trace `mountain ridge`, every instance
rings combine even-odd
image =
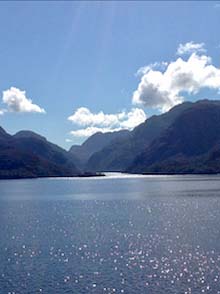
[[[121,131],[102,133],[103,132],[98,132],[89,137],[83,144],[79,145],[74,145],[69,149],[69,153],[75,156],[79,163],[81,168],[85,168],[85,165],[89,158],[95,153],[100,151],[106,146],[119,138],[124,138],[129,135],[130,132],[127,130],[119,130]]]
[[[125,171],[132,163],[136,156],[144,150],[161,132],[167,128],[181,111],[191,106],[193,102],[185,102],[176,106],[167,112],[160,115],[154,115],[149,118],[143,123],[139,125],[131,131],[128,137],[117,140],[108,145],[100,151],[93,154],[89,160],[86,166],[87,170],[96,171]]]
[[[59,176],[72,176],[81,175],[81,171],[75,166],[74,159],[70,157],[67,151],[56,145],[48,141],[43,137],[30,131],[21,131],[14,135],[9,135],[2,127],[0,130],[0,179],[21,178],[50,177]]]
[[[213,109],[220,106],[220,101],[204,99],[193,102],[185,102],[175,106],[165,113],[158,115],[154,115],[138,126],[128,134],[130,135],[125,138],[118,138],[118,140],[110,143],[101,150],[93,154],[88,161],[86,168],[91,171],[106,171],[133,172],[142,173],[143,169],[138,169],[135,171],[133,163],[139,159],[141,161],[139,156],[147,150],[155,140],[163,134],[186,110],[193,109],[199,111],[199,107],[204,109],[211,105]],[[158,172],[171,172],[164,168]],[[209,120],[212,120],[212,114],[209,115]],[[200,137],[196,143],[199,144]],[[178,166],[179,162],[177,160],[176,165]],[[190,117],[192,121],[195,117]],[[153,147],[156,148],[156,142]],[[186,141],[190,139],[187,137]],[[150,172],[154,172],[152,169]]]
[[[86,176],[95,175],[96,172],[115,171],[134,173],[170,174],[199,173],[220,173],[220,101],[216,100],[205,100],[194,102],[185,102],[174,107],[167,112],[160,115],[154,115],[138,126],[132,131],[124,130],[111,133],[97,133],[90,137],[80,146],[72,146],[68,151],[49,141],[44,137],[31,131],[25,130],[18,132],[13,135],[9,134],[0,126],[0,179],[14,178],[72,176]]]
[[[184,111],[174,122],[171,126],[167,129],[155,140],[151,144],[145,151],[138,155],[131,166],[126,170],[130,172],[145,173],[162,173],[216,173],[220,172],[220,166],[218,162],[220,163],[220,109],[220,101],[214,101],[212,102],[205,100],[194,103],[192,107]]]

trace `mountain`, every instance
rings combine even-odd
[[[78,163],[81,167],[82,168],[84,167],[86,163],[93,154],[100,151],[101,150],[106,146],[115,140],[119,138],[125,138],[130,135],[128,134],[131,133],[127,130],[120,130],[122,131],[104,133],[98,132],[93,135],[86,140],[82,145],[74,145],[70,148],[69,153],[73,155],[76,159]]]
[[[0,127],[0,178],[13,178],[71,176],[88,176],[97,171],[125,171],[133,173],[220,173],[220,101],[202,100],[194,103],[190,102],[186,102],[176,106],[166,113],[159,115],[154,115],[138,126],[132,131],[122,131],[110,133],[97,133],[90,137],[80,146],[74,146],[68,151],[48,141],[45,137],[30,131],[21,131],[14,135],[8,134],[4,129]],[[80,171],[79,167],[84,167],[84,174]]]
[[[13,136],[13,137],[17,139],[24,138],[35,138],[40,140],[47,141],[46,138],[32,131],[27,130],[23,130],[18,132]]]
[[[139,155],[135,159],[127,170],[127,171],[137,173],[213,173],[220,172],[220,101],[212,101],[204,100],[192,104],[189,108],[184,110],[162,134],[158,137]]]
[[[76,168],[73,155],[72,158],[67,151],[48,141],[43,137],[35,133],[28,131],[21,131],[13,136],[8,134],[0,127],[0,178],[20,178],[35,177],[58,176],[72,176],[81,174],[81,172]]]
[[[137,156],[141,153],[150,145],[153,140],[162,134],[163,131],[168,128],[181,113],[186,109],[190,108],[193,103],[189,102],[185,102],[172,108],[170,111],[161,115],[154,115],[138,126],[125,137],[119,137],[115,140],[111,142],[99,151],[95,153],[90,157],[86,166],[86,169],[92,171],[125,171],[133,162]]]
[[[3,141],[9,139],[11,137],[1,126],[0,128],[0,141]]]

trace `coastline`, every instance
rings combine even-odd
[[[0,181],[3,180],[13,180],[38,179],[55,178],[53,179],[60,178],[94,178],[101,177],[99,178],[105,177],[121,175],[122,176],[150,176],[179,176],[183,175],[187,176],[194,175],[200,176],[205,175],[203,176],[214,175],[220,175],[220,172],[192,172],[193,173],[186,172],[172,173],[174,172],[167,173],[169,172],[159,172],[139,173],[118,172],[99,172],[95,173],[87,173],[76,175],[68,176],[70,175],[63,176],[59,176],[50,175],[44,176],[31,176],[23,177],[25,176],[18,177],[20,176],[6,177],[0,177]]]

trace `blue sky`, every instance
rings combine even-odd
[[[2,98],[3,92],[13,87],[21,91],[26,91],[25,95],[47,113],[25,110],[11,104],[11,91],[1,105],[0,109],[6,109],[0,117],[0,125],[11,133],[24,129],[30,129],[44,135],[50,140],[66,148],[77,142],[82,142],[85,138],[69,134],[73,130],[87,128],[91,126],[108,128],[112,126],[116,129],[127,125],[131,126],[135,117],[143,114],[133,109],[142,109],[148,116],[166,109],[165,105],[147,101],[143,93],[139,93],[138,99],[140,103],[136,106],[132,101],[133,93],[137,90],[142,78],[136,74],[139,68],[155,63],[175,61],[178,57],[176,53],[179,45],[194,41],[193,45],[203,43],[203,50],[197,51],[198,56],[204,55],[213,59],[209,61],[215,68],[217,86],[213,86],[212,80],[207,86],[196,89],[191,89],[190,93],[184,88],[186,99],[194,100],[202,98],[212,98],[219,99],[218,89],[218,82],[220,62],[220,39],[219,35],[220,19],[220,2],[164,2],[51,2],[0,2],[0,66],[1,70],[0,89]],[[76,125],[80,115],[84,115],[84,120]],[[73,119],[68,119],[79,109],[81,109]],[[180,57],[187,61],[189,57],[189,55]],[[159,64],[159,71],[163,71],[163,65]],[[117,125],[115,114],[121,123]],[[169,97],[180,94],[172,92]],[[99,120],[99,124],[94,123],[95,118]],[[131,120],[127,123],[130,116]]]

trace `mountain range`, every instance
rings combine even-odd
[[[220,102],[201,101],[196,103],[181,113],[167,129],[159,136],[141,153],[137,156],[133,162],[127,169],[129,172],[148,173],[216,173],[220,172]]]
[[[73,145],[70,149],[69,151],[77,160],[78,165],[83,169],[87,168],[86,166],[88,161],[92,155],[100,151],[107,146],[113,141],[120,139],[122,140],[128,136],[130,132],[127,130],[120,130],[122,131],[104,133],[98,132],[93,135],[86,140],[82,145]],[[91,168],[92,171],[95,168]]]
[[[124,137],[113,140],[101,150],[91,155],[86,165],[87,170],[100,171],[118,171],[134,173],[220,173],[220,101],[201,100],[196,102],[185,102],[174,107],[166,113],[159,115],[154,115],[138,126]]]
[[[138,126],[131,131],[125,130],[116,132],[102,133],[100,132],[93,135],[89,138],[81,145],[73,145],[68,152],[60,147],[50,142],[44,137],[30,131],[21,131],[13,135],[8,134],[4,129],[0,128],[0,178],[5,179],[12,178],[77,176],[92,175],[104,171],[117,171],[133,173],[167,174],[200,173],[220,173],[220,101],[201,100],[196,102],[185,102],[174,107],[167,112],[160,115],[154,115]]]
[[[30,131],[21,131],[14,135],[10,135],[0,127],[0,179],[23,178],[45,177],[62,176],[72,176],[81,175],[81,173],[74,163],[75,159],[65,150],[56,145],[49,142],[43,137]]]

